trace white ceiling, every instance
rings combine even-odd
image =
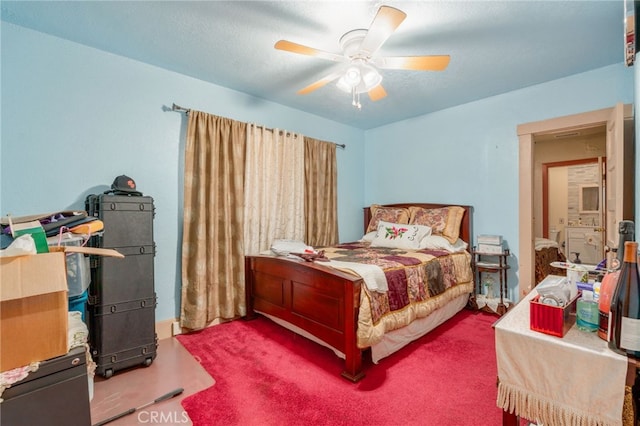
[[[147,63],[360,128],[367,129],[559,78],[622,62],[624,58],[624,3],[620,0],[580,1],[169,1],[11,1],[1,0],[2,20]],[[377,53],[382,56],[451,55],[447,70],[439,72],[382,70],[383,85],[389,95],[376,103],[362,97],[362,111],[352,107],[350,95],[329,84],[307,95],[296,95],[298,90],[327,75],[336,63],[273,49],[276,40],[283,39],[340,54],[339,39],[348,30],[368,27],[382,4],[398,8],[408,14],[406,19]]]

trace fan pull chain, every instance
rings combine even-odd
[[[352,89],[352,105],[360,110],[361,110],[360,95],[361,94],[357,93],[356,89],[354,86]]]

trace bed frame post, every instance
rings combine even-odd
[[[254,320],[257,316],[254,310],[253,285],[254,280],[253,273],[252,257],[245,256],[245,293],[246,315],[244,318],[246,320]]]
[[[362,366],[362,351],[357,346],[357,321],[360,301],[361,281],[347,281],[345,284],[345,295],[353,295],[353,297],[345,299],[345,330],[344,334],[345,360],[345,370],[340,374],[345,378],[353,382],[361,380],[365,375]]]

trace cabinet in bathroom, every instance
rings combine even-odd
[[[568,261],[573,262],[577,257],[583,264],[597,264],[603,259],[603,249],[601,228],[590,226],[575,226],[566,228],[566,256]]]

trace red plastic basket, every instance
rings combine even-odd
[[[578,297],[575,297],[567,306],[563,307],[554,306],[546,304],[539,303],[539,295],[530,300],[530,329],[536,331],[559,337],[563,337],[576,322],[576,304]]]

